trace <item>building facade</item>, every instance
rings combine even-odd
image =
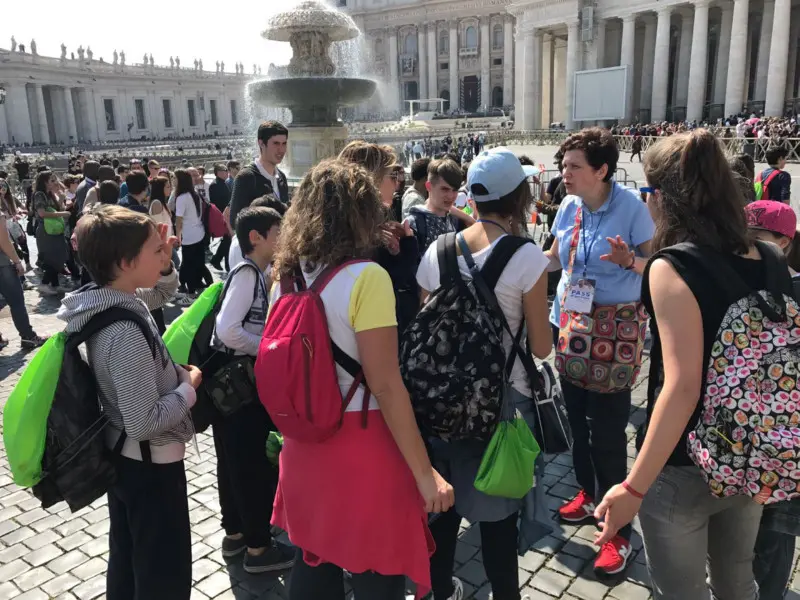
[[[407,99],[446,98],[447,107],[473,111],[491,107],[514,107],[518,129],[536,129],[561,121],[569,128],[577,126],[572,119],[574,72],[627,64],[629,81],[626,121],[698,120],[719,118],[744,111],[776,116],[798,112],[800,79],[798,44],[800,37],[800,2],[793,0],[478,0],[336,0],[356,21],[365,34],[364,45],[373,74],[386,82],[382,102],[388,110],[405,111]]]
[[[138,64],[125,64],[125,55],[115,53],[113,63],[96,60],[80,48],[78,57],[67,58],[64,46],[60,58],[36,55],[35,44],[27,52],[12,39],[12,49],[0,51],[0,95],[5,95],[0,107],[0,143],[15,144],[71,145],[82,142],[115,141],[233,134],[244,125],[245,85],[249,78],[241,65],[236,65],[236,73],[224,72],[224,64],[217,64],[215,72],[204,71],[201,62],[187,68],[180,66],[180,61],[171,58],[171,66],[156,66],[151,55]]]

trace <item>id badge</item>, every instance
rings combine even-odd
[[[591,279],[581,278],[571,283],[568,292],[565,304],[565,309],[571,311],[587,314],[591,313],[595,294],[596,284],[596,280]]]

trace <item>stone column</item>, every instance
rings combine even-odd
[[[398,41],[396,28],[391,28],[388,35],[389,53],[389,69],[390,73],[389,90],[390,97],[388,105],[389,110],[396,111],[401,110],[400,99],[398,66]]]
[[[705,98],[707,78],[708,29],[709,7],[709,0],[696,0],[694,5],[695,11],[692,38],[692,51],[689,74],[689,84],[687,108],[687,121],[701,120]]]
[[[484,108],[488,108],[492,106],[491,95],[491,70],[490,72],[491,59],[490,18],[487,16],[480,19],[480,56],[481,78],[481,103]]]
[[[522,70],[524,74],[521,84],[522,90],[522,116],[520,129],[531,130],[541,127],[541,119],[540,112],[542,60],[542,34],[538,31],[531,29],[525,31],[522,42],[523,50]]]
[[[32,128],[31,115],[25,83],[6,86],[7,95],[5,104],[8,115],[8,124],[10,129],[9,136],[9,142],[12,138],[17,144],[28,143],[33,143],[34,137]]]
[[[75,116],[75,112],[72,94],[72,89],[66,86],[63,91],[65,96],[65,109],[67,117],[68,135],[71,136],[71,143],[78,143],[78,135]]]
[[[628,68],[626,84],[627,87],[625,96],[626,100],[625,112],[623,122],[630,122],[633,110],[633,90],[635,51],[635,31],[636,23],[634,14],[629,14],[622,17],[622,30],[621,49],[620,66],[624,66]]]
[[[663,121],[666,116],[668,80],[668,70],[670,47],[670,27],[671,7],[663,7],[658,12],[654,61],[653,89],[651,105],[651,121]]]
[[[648,103],[652,98],[653,83],[654,61],[656,38],[656,19],[650,16],[645,16],[643,19],[645,25],[642,66],[641,79],[640,108],[647,108]]]
[[[429,98],[427,73],[429,59],[427,49],[428,49],[424,23],[417,26],[418,42],[418,61],[417,70],[418,74],[420,99],[425,99]]]
[[[595,63],[594,68],[599,69],[605,67],[605,62],[606,27],[607,23],[605,19],[598,19],[596,27],[595,37],[593,42],[594,50],[594,57]]]
[[[719,44],[717,51],[715,74],[714,93],[714,104],[721,104],[725,102],[725,97],[731,36],[731,31],[733,16],[733,6],[730,4],[726,4],[721,7],[722,11]]]
[[[565,126],[568,131],[577,127],[573,117],[574,99],[574,90],[575,74],[579,69],[579,54],[578,50],[580,42],[579,37],[579,25],[577,21],[573,21],[568,24],[567,52],[566,61],[566,106]]]
[[[450,109],[456,109],[460,108],[460,92],[458,66],[459,62],[458,33],[458,20],[451,20],[449,23],[449,77]]]
[[[0,144],[11,144],[11,135],[9,130],[7,114],[9,112],[6,108],[6,104],[0,104]]]
[[[730,44],[724,113],[726,117],[731,115],[738,114],[742,109],[744,100],[745,80],[745,70],[747,43],[749,0],[734,0]]]
[[[503,69],[503,105],[509,105],[513,103],[513,99],[514,53],[513,20],[511,15],[504,15],[504,46]]]
[[[517,17],[515,26],[514,67],[514,95],[513,100],[515,116],[515,129],[520,130],[524,129],[523,116],[523,112],[524,104],[523,97],[525,86],[524,69],[526,41],[525,40],[525,34],[522,28],[522,22],[521,17]]]
[[[81,104],[83,111],[83,116],[82,120],[85,125],[86,129],[85,135],[87,136],[88,140],[93,142],[99,140],[97,121],[97,111],[92,89],[90,88],[82,88],[81,93],[82,100]]]
[[[774,7],[774,19],[771,34],[770,59],[766,92],[765,116],[782,116],[785,96],[786,79],[789,54],[789,40],[791,20],[791,0],[775,0]]]
[[[673,87],[673,96],[671,104],[674,106],[687,106],[688,96],[689,76],[691,57],[696,48],[692,45],[693,19],[693,15],[687,11],[682,11],[681,16],[682,18],[677,69],[676,69]],[[665,69],[668,69],[668,57],[665,63]]]
[[[769,75],[773,70],[775,57],[771,53],[771,39],[775,14],[775,4],[774,0],[765,0],[762,15],[762,20],[759,40],[757,60],[757,68],[755,84],[755,92],[753,99],[757,101],[765,100],[767,93],[767,80]],[[784,52],[784,57],[789,48],[787,47]],[[788,32],[786,36],[788,42]]]
[[[43,94],[43,90],[41,84],[34,84],[35,97],[36,97],[37,110],[38,140],[45,144],[50,144],[50,139],[46,116],[46,112]]]
[[[795,13],[791,23],[787,76],[786,89],[786,94],[785,96],[787,100],[795,97],[796,62],[798,49],[798,43],[800,36],[800,10],[794,12]]]
[[[427,73],[428,81],[428,93],[430,98],[439,98],[439,93],[437,75],[438,59],[437,36],[437,26],[435,21],[427,24],[428,63],[428,69]]]

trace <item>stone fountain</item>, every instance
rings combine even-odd
[[[268,107],[285,107],[292,111],[292,119],[288,151],[284,161],[289,172],[295,176],[300,175],[324,158],[330,157],[339,152],[346,142],[348,131],[337,118],[338,107],[356,105],[370,98],[376,90],[376,82],[365,78],[336,76],[337,70],[329,55],[331,44],[358,38],[360,32],[350,17],[316,0],[304,0],[295,8],[272,16],[262,36],[268,40],[289,42],[294,53],[288,66],[286,77],[258,80],[248,84],[248,92],[255,102]]]

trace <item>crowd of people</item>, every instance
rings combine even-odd
[[[667,121],[645,124],[637,123],[630,125],[615,125],[610,128],[615,135],[647,137],[663,137],[686,132],[699,128],[703,128],[720,137],[727,138],[769,139],[779,143],[787,139],[797,139],[800,135],[800,125],[796,116],[786,117],[759,117],[754,114],[747,115],[743,114],[718,120],[714,123],[707,122],[689,121],[672,122]]]
[[[29,200],[20,206],[0,179],[0,291],[9,303],[24,347],[41,345],[26,319],[20,277],[31,264],[25,235],[35,236],[44,294],[64,295],[58,315],[72,334],[109,307],[124,307],[145,319],[157,341],[164,330],[163,307],[170,302],[190,307],[213,279],[207,264],[227,274],[210,341],[220,364],[175,365],[162,341],[154,352],[136,322],[118,321],[88,339],[87,356],[109,424],[105,433],[118,478],[108,491],[110,534],[108,600],[189,600],[192,583],[191,534],[183,457],[194,432],[192,412],[219,371],[246,373],[212,421],[224,536],[218,551],[253,574],[290,570],[290,600],[343,600],[348,577],[357,600],[405,600],[406,578],[435,600],[462,600],[466,591],[453,569],[461,519],[478,525],[484,566],[495,600],[520,600],[518,559],[552,526],[542,498],[543,450],[560,434],[572,457],[579,492],[556,511],[561,523],[598,525],[594,573],[611,585],[623,580],[632,555],[631,521],[639,516],[654,599],[688,599],[767,600],[782,598],[791,572],[797,516],[798,378],[800,327],[797,226],[783,170],[786,155],[770,155],[770,168],[758,175],[725,157],[717,137],[702,127],[664,137],[644,154],[645,187],[634,191],[614,181],[620,152],[611,131],[593,127],[569,135],[555,156],[561,174],[534,203],[530,160],[501,147],[483,151],[479,137],[445,144],[400,157],[389,147],[357,140],[307,172],[292,198],[281,165],[290,140],[285,126],[270,120],[257,129],[259,155],[251,164],[217,164],[210,185],[199,167],[166,171],[154,160],[117,166],[86,160],[79,176],[39,172]],[[512,422],[537,436],[521,494],[479,486],[495,432]],[[326,348],[314,348],[316,329],[296,334],[300,359],[269,371],[291,347],[276,332],[296,317],[304,293],[319,299]],[[626,431],[648,329],[652,337],[646,417],[637,439],[638,456],[629,470]],[[330,432],[313,438],[298,433],[312,426],[327,372],[337,398]],[[541,249],[527,235],[534,208],[548,219],[550,236]],[[544,405],[564,403],[569,427],[543,418]],[[543,387],[546,359],[554,349],[558,381]],[[277,466],[265,450],[272,435],[284,434]],[[331,365],[312,373],[320,352],[332,352]],[[276,541],[272,525],[287,532],[291,545]],[[406,187],[404,161],[411,160],[410,185]],[[212,236],[221,240],[213,257],[208,246]],[[14,227],[27,212],[28,230]],[[219,212],[225,230],[214,229]]]

